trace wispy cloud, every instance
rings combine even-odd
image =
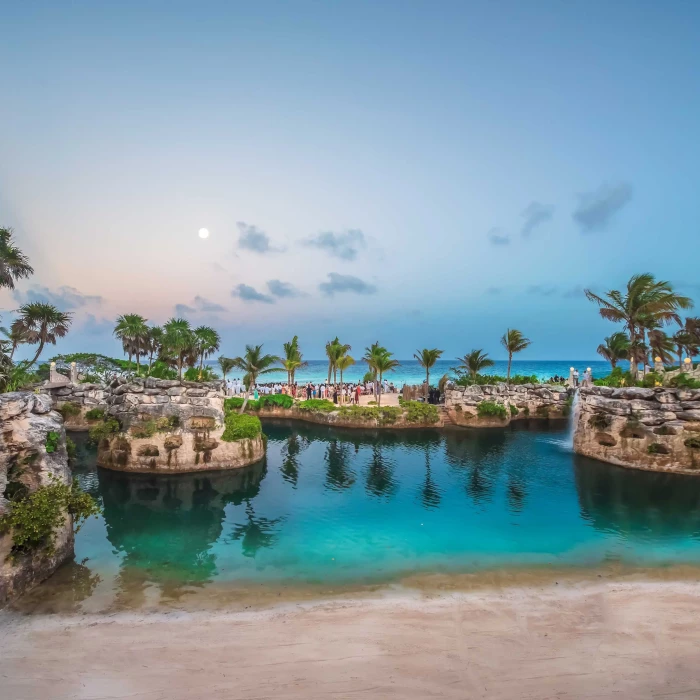
[[[191,305],[187,304],[175,304],[175,315],[178,317],[182,317],[188,315],[200,313],[218,313],[227,311],[225,307],[215,302],[213,302],[201,296],[196,295]]]
[[[231,296],[239,298],[245,302],[256,302],[270,304],[274,303],[274,299],[272,297],[259,292],[254,288],[245,284],[239,284],[231,291]]]
[[[552,286],[532,285],[526,289],[527,294],[546,297],[552,296],[557,294],[558,289],[556,286]]]
[[[111,334],[114,328],[114,321],[102,318],[98,319],[94,314],[87,314],[83,323],[83,328],[86,334],[93,336]]]
[[[338,293],[351,293],[363,295],[370,295],[376,293],[377,287],[364,281],[357,277],[350,275],[344,275],[337,273],[328,273],[328,282],[324,282],[319,285],[319,289],[324,295],[331,296]]]
[[[536,201],[532,201],[525,209],[522,213],[524,221],[521,232],[524,237],[529,237],[535,229],[552,218],[554,209],[552,207],[542,204]]]
[[[249,250],[261,254],[265,254],[275,252],[281,252],[282,248],[277,248],[272,246],[270,237],[263,231],[256,226],[240,221],[236,224],[239,231],[239,237],[238,244],[239,248]]]
[[[267,287],[272,295],[279,298],[294,298],[302,295],[301,293],[296,287],[290,283],[275,279],[267,281]]]
[[[343,260],[350,261],[355,260],[358,254],[359,250],[366,247],[365,237],[363,231],[358,229],[351,229],[341,233],[329,232],[322,232],[303,241],[304,245],[322,250],[332,256]]]
[[[595,191],[587,193],[583,193],[578,196],[579,202],[572,215],[574,220],[579,224],[583,233],[588,233],[605,229],[615,214],[619,211],[631,200],[633,192],[631,185],[624,183],[614,186],[603,185]]]
[[[50,304],[54,305],[63,311],[79,309],[91,305],[100,305],[103,301],[103,297],[96,295],[86,295],[82,293],[77,289],[69,286],[62,286],[53,291],[46,287],[33,285],[23,292],[17,288],[13,292],[13,298],[20,304],[38,302]]]
[[[510,238],[502,233],[501,229],[497,228],[493,228],[489,230],[487,235],[489,240],[492,245],[499,246],[510,245]]]

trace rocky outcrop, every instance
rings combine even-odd
[[[107,410],[106,399],[108,395],[108,389],[106,385],[90,383],[69,383],[61,386],[47,386],[46,391],[52,398],[56,409],[63,413],[65,429],[72,431],[87,431],[97,420],[87,418],[85,414],[94,409]]]
[[[500,383],[493,385],[475,385],[463,387],[452,384],[446,387],[444,407],[453,423],[460,426],[471,427],[499,427],[508,425],[511,421],[529,419],[562,419],[569,416],[572,393],[563,386],[526,384],[522,385],[508,385]],[[479,416],[479,405],[485,402],[503,407],[501,415]]]
[[[577,453],[622,466],[661,471],[695,473],[700,474],[700,390],[696,389],[590,387],[580,390],[575,416],[574,449]]]
[[[50,485],[53,479],[70,484],[71,477],[65,444],[65,432],[61,416],[52,409],[52,400],[48,395],[26,392],[0,394],[0,517],[10,510],[12,495],[34,491],[40,487]],[[73,555],[72,520],[67,516],[55,533],[53,552],[39,550],[30,554],[12,555],[12,531],[0,534],[0,605],[51,575],[55,569]]]
[[[97,460],[99,465],[113,470],[139,472],[187,472],[203,470],[237,468],[254,463],[264,457],[264,443],[261,436],[233,441],[224,441],[224,395],[221,382],[194,382],[175,380],[144,379],[128,380],[120,378],[110,384],[106,401],[107,417],[117,419],[121,430],[100,440]]]

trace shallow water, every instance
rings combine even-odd
[[[73,436],[79,443],[78,479],[104,506],[103,517],[88,521],[76,537],[76,563],[34,591],[31,606],[52,595],[53,587],[84,611],[179,598],[185,592],[253,586],[278,587],[314,584],[338,586],[372,584],[424,573],[458,573],[530,568],[593,568],[613,562],[637,568],[700,563],[700,479],[623,469],[572,455],[565,429],[525,428],[485,431],[357,432],[303,424],[265,423],[269,452],[265,461],[244,469],[174,476],[132,475],[98,469],[82,435]]]

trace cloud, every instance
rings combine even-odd
[[[545,286],[537,285],[532,285],[526,289],[527,294],[528,294],[546,297],[556,294],[558,290],[556,286],[549,287]]]
[[[112,334],[114,327],[114,321],[107,319],[98,319],[92,314],[87,314],[83,323],[84,331],[89,335],[94,335],[92,336],[107,334]]]
[[[584,288],[579,285],[565,291],[562,295],[566,298],[579,298],[584,299]]]
[[[75,288],[68,286],[61,286],[57,290],[53,291],[46,287],[33,285],[24,292],[16,289],[13,293],[14,299],[20,304],[37,302],[50,304],[54,305],[63,311],[78,309],[93,304],[98,305],[103,302],[103,297],[96,295],[85,295]]]
[[[532,232],[538,227],[552,218],[553,212],[553,208],[535,201],[533,201],[523,210],[522,215],[525,220],[523,224],[521,232],[524,237],[529,237]]]
[[[491,228],[487,235],[492,245],[498,246],[509,245],[510,243],[510,239],[507,235],[503,235],[499,228]]]
[[[489,287],[485,290],[486,294],[493,295],[497,295],[501,293],[502,289],[498,287],[492,287]]]
[[[574,220],[579,224],[583,233],[587,233],[605,229],[615,213],[622,209],[632,199],[632,188],[630,184],[622,183],[615,186],[604,185],[593,192],[579,194],[579,203],[572,215]]]
[[[274,299],[270,296],[260,293],[251,286],[244,284],[239,284],[231,291],[231,296],[239,298],[245,302],[257,302],[269,304],[274,303]]]
[[[350,275],[344,275],[337,273],[328,273],[328,282],[324,282],[319,285],[319,290],[324,294],[328,296],[332,296],[337,293],[343,293],[348,292],[363,295],[370,295],[376,293],[377,289],[376,286],[370,284],[357,277]]]
[[[201,296],[197,295],[194,299],[192,305],[184,304],[175,304],[175,315],[178,317],[183,317],[190,314],[203,313],[216,313],[225,312],[227,309],[221,305],[215,302],[213,302]]]
[[[342,233],[324,232],[318,234],[303,241],[304,245],[317,248],[326,252],[330,255],[337,258],[348,261],[356,260],[359,250],[366,247],[365,237],[363,231],[356,229],[351,229]]]
[[[255,226],[239,221],[236,225],[239,231],[239,239],[238,244],[239,248],[253,251],[261,254],[265,254],[275,252],[280,252],[284,249],[272,247],[269,236],[266,233]]]
[[[275,279],[267,281],[267,287],[272,295],[279,298],[292,298],[301,296],[301,294],[297,288],[290,283]]]

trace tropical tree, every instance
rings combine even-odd
[[[27,366],[32,366],[37,360],[46,344],[56,345],[57,339],[64,337],[68,333],[72,320],[72,314],[68,312],[61,312],[53,305],[41,302],[31,302],[20,307],[17,312],[20,316],[12,323],[11,332],[24,338],[27,344],[38,344],[38,348],[34,357]]]
[[[189,323],[186,319],[180,318],[171,318],[163,327],[164,334],[163,343],[164,349],[166,353],[171,353],[175,357],[178,374],[178,378],[182,380],[182,370],[184,361],[186,356],[191,353],[195,343],[195,338]]]
[[[145,318],[138,314],[126,314],[118,317],[115,328],[113,332],[116,337],[121,340],[125,354],[128,354],[129,364],[131,364],[132,356],[136,355],[137,375],[140,370],[140,357],[146,354],[146,348],[148,343],[149,329]]]
[[[245,375],[244,380],[246,383],[246,396],[243,404],[240,410],[241,415],[244,412],[251,393],[251,388],[256,385],[258,376],[278,371],[281,369],[273,366],[281,360],[278,357],[270,354],[262,354],[262,344],[256,346],[246,345],[244,356],[233,358],[233,366],[241,370]]]
[[[345,355],[351,350],[351,345],[340,343],[339,339],[336,335],[336,338],[326,343],[325,349],[329,364],[328,365],[328,383],[330,383],[331,375],[333,375],[333,383],[336,384],[337,374],[338,369],[337,364],[338,360]]]
[[[13,230],[10,228],[0,228],[0,288],[14,289],[16,280],[27,278],[34,273],[34,269],[30,266],[28,258],[15,244],[13,238]]]
[[[219,333],[214,329],[208,326],[200,326],[193,331],[194,337],[194,344],[195,350],[199,358],[199,377],[201,380],[204,359],[210,356],[219,350],[221,339]]]
[[[430,370],[443,353],[443,351],[438,349],[421,349],[423,350],[418,350],[414,353],[414,357],[418,362],[426,371],[426,396],[429,386]]]
[[[513,355],[522,351],[531,345],[531,342],[528,338],[524,337],[521,331],[514,329],[507,329],[506,333],[502,336],[501,341],[502,346],[506,349],[508,356],[507,380],[508,384],[510,379],[512,361]]]
[[[148,370],[151,371],[154,357],[156,357],[161,352],[164,336],[163,328],[159,326],[152,326],[148,330],[145,347],[149,360]]]
[[[225,381],[227,373],[233,369],[235,365],[233,359],[223,356],[218,357],[218,363],[220,368],[222,372],[223,378]]]
[[[623,324],[630,340],[630,369],[633,379],[636,379],[641,348],[638,341],[644,344],[644,329],[648,328],[650,323],[665,325],[675,321],[680,325],[679,310],[693,307],[691,298],[677,294],[670,283],[666,281],[657,281],[651,273],[645,273],[632,276],[623,291],[611,290],[600,296],[588,289],[584,290],[587,298],[598,305],[600,314],[604,319]]]
[[[630,343],[629,339],[625,333],[618,331],[605,338],[605,343],[598,346],[597,353],[611,363],[611,368],[615,369],[619,360],[629,359]]]
[[[675,350],[675,345],[674,340],[661,330],[656,329],[649,332],[649,349],[651,350],[653,358],[659,357],[664,364],[670,364],[673,359],[673,354]]]
[[[1,341],[4,343],[3,348],[3,352],[0,354],[5,354],[9,351],[8,357],[11,361],[18,346],[27,341],[21,331],[12,328],[8,329],[4,327],[0,327],[0,333],[5,336],[6,341]]]
[[[337,367],[340,373],[340,382],[341,388],[343,385],[343,372],[353,365],[355,364],[355,360],[351,356],[346,354],[339,358],[337,362]],[[344,394],[341,394],[341,403],[344,402]]]
[[[673,339],[678,356],[679,362],[679,366],[683,368],[683,351],[685,351],[688,357],[692,358],[700,353],[700,317],[687,317],[680,330],[674,334]]]
[[[295,381],[295,371],[301,367],[305,367],[309,364],[303,360],[303,356],[300,350],[298,340],[298,336],[295,335],[292,340],[283,344],[284,355],[281,360],[282,367],[287,371],[288,379],[288,386],[291,387]]]
[[[384,374],[395,369],[401,364],[391,356],[394,354],[388,351],[377,343],[367,348],[363,359],[374,373],[375,377],[375,393],[379,406],[381,406],[381,392],[376,392],[376,377],[381,385]]]
[[[482,370],[494,365],[494,363],[482,349],[476,349],[462,357],[457,359],[460,363],[457,368],[458,371],[468,371],[472,379],[476,379],[476,377]]]
[[[381,357],[388,352],[384,347],[379,345],[378,341],[370,346],[365,348],[365,353],[362,360],[367,363],[369,369],[372,374],[372,381],[374,385],[374,392],[375,396],[378,394],[377,389],[377,385],[378,371],[376,365]]]

